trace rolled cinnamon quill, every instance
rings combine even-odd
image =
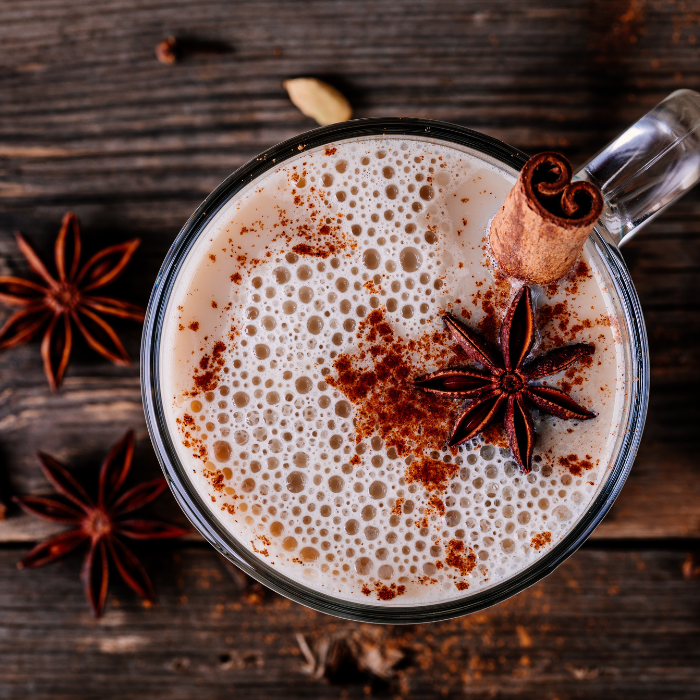
[[[594,184],[584,181],[571,182],[572,168],[568,160],[559,153],[545,152],[531,157],[523,168],[516,183],[491,223],[490,244],[495,258],[505,273],[516,278],[541,284],[551,283],[564,276],[574,264],[602,211],[603,199],[601,192]]]

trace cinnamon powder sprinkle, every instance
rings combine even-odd
[[[316,257],[326,259],[332,255],[334,255],[340,251],[339,247],[329,242],[324,248],[317,247],[313,247],[307,244],[298,244],[293,246],[292,250],[299,255],[303,256]]]
[[[567,456],[558,458],[559,464],[569,470],[570,473],[575,476],[581,476],[584,472],[593,468],[592,457],[586,454],[585,459],[579,459],[578,455],[571,454]]]
[[[462,576],[468,575],[475,567],[477,562],[475,553],[470,549],[467,554],[465,544],[462,540],[455,539],[451,539],[446,548],[445,562],[448,566],[456,568]]]
[[[395,515],[402,515],[402,507],[405,500],[404,498],[397,498],[394,507],[391,509],[390,514]]]
[[[261,555],[266,556],[264,557],[269,557],[269,552],[267,548],[259,549],[256,546],[255,542],[251,540],[251,545],[254,552]]]
[[[547,531],[536,535],[532,537],[531,543],[531,547],[537,550],[542,548],[551,543],[552,539],[551,532]]]
[[[451,463],[447,463],[424,456],[413,461],[406,470],[405,477],[407,483],[420,482],[427,491],[439,490],[441,493],[447,490],[448,483],[456,474],[458,470],[458,465]]]
[[[212,391],[218,387],[219,381],[218,376],[225,363],[223,354],[226,349],[226,345],[222,341],[218,341],[213,344],[211,355],[206,354],[201,357],[198,366],[198,372],[196,369],[192,377],[194,388],[190,393],[190,396],[194,396],[202,392]]]
[[[221,494],[226,486],[225,476],[222,470],[218,469],[212,469],[208,466],[212,463],[207,463],[202,471],[203,475],[209,482],[211,486],[217,493]]]
[[[444,331],[425,332],[418,340],[405,340],[395,335],[393,329],[385,320],[383,307],[373,311],[359,324],[357,336],[357,352],[340,354],[334,361],[335,374],[326,377],[326,382],[344,394],[354,405],[357,418],[356,439],[358,443],[378,433],[388,449],[394,448],[399,457],[413,456],[422,458],[426,450],[434,450],[443,446],[458,413],[461,402],[441,396],[416,392],[412,385],[412,379],[425,371],[426,366],[443,366],[448,363],[464,364],[466,356]],[[448,465],[432,466],[428,464],[424,473],[421,468],[422,462],[410,471],[412,480],[422,481],[424,474],[432,489],[439,488],[455,473],[456,467]]]
[[[440,517],[444,517],[446,511],[444,503],[442,499],[434,494],[429,497],[428,506],[426,512],[429,510],[436,513]]]
[[[379,600],[388,601],[404,594],[406,589],[404,585],[397,586],[394,582],[388,586],[379,582],[375,582],[375,591]],[[360,591],[366,596],[370,596],[373,591],[366,583]]]

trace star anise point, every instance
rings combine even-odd
[[[129,431],[110,451],[100,470],[97,500],[92,499],[82,486],[60,462],[42,451],[37,453],[43,472],[63,500],[40,496],[14,497],[14,501],[27,513],[45,520],[73,526],[67,530],[34,547],[17,565],[19,569],[40,567],[63,557],[82,545],[89,544],[81,576],[94,617],[100,617],[103,611],[109,583],[109,561],[113,563],[121,577],[135,592],[150,602],[155,603],[155,594],[149,577],[141,563],[125,543],[124,538],[139,540],[177,538],[188,533],[185,529],[156,520],[135,519],[130,514],[148,504],[164,491],[167,485],[163,478],[141,483],[125,491],[122,490],[132,462],[134,443],[134,431]]]
[[[535,323],[531,289],[524,285],[516,293],[505,315],[499,334],[500,354],[482,337],[447,311],[442,317],[448,330],[470,359],[484,368],[448,367],[413,379],[413,387],[445,396],[470,400],[461,412],[447,441],[450,447],[461,445],[478,435],[501,414],[513,457],[526,474],[530,471],[535,441],[535,431],[530,409],[534,408],[565,420],[573,419],[584,420],[594,418],[596,414],[582,407],[567,394],[558,388],[534,383],[540,379],[558,373],[595,352],[594,345],[582,343],[557,348],[527,361],[535,340]]]
[[[78,218],[72,211],[64,215],[54,247],[56,275],[52,275],[41,259],[20,232],[15,232],[17,244],[33,272],[39,276],[41,283],[12,276],[0,276],[0,302],[20,309],[10,316],[0,330],[0,349],[10,348],[30,341],[43,332],[41,354],[46,376],[52,390],[57,390],[60,386],[67,368],[73,344],[73,325],[79,330],[90,347],[114,363],[121,365],[129,364],[130,357],[110,324],[101,317],[105,314],[121,318],[143,321],[144,313],[139,307],[116,299],[94,295],[93,291],[108,284],[122,273],[141,241],[137,239],[103,249],[91,257],[84,265],[80,266],[81,240]]]

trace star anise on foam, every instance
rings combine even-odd
[[[567,394],[553,387],[536,384],[537,380],[559,373],[582,358],[594,354],[594,345],[581,343],[557,348],[526,362],[535,338],[534,314],[530,287],[522,287],[515,296],[505,316],[500,331],[500,356],[483,338],[460,322],[450,313],[444,314],[443,319],[448,329],[470,359],[483,366],[484,370],[473,368],[446,368],[415,379],[413,386],[436,394],[471,399],[458,418],[448,441],[449,446],[458,445],[476,436],[502,414],[506,433],[513,456],[525,473],[530,472],[535,435],[530,409],[534,408],[562,419],[586,420],[596,415],[582,407]]]
[[[143,321],[144,313],[140,307],[112,298],[96,295],[92,292],[113,281],[125,268],[140,243],[139,239],[108,247],[93,255],[84,265],[80,267],[81,239],[77,216],[72,211],[64,215],[61,228],[55,243],[55,262],[57,275],[53,276],[27,241],[16,231],[17,244],[33,271],[42,278],[43,284],[12,276],[0,276],[0,301],[8,305],[22,308],[10,317],[0,330],[0,350],[27,343],[43,331],[41,351],[45,372],[52,391],[60,386],[69,361],[72,347],[72,323],[77,328],[91,347],[115,364],[126,365],[130,362],[129,356],[113,328],[102,318],[102,314]]]
[[[110,451],[100,469],[97,501],[93,500],[67,469],[51,456],[41,452],[37,454],[45,476],[64,499],[60,500],[41,496],[14,497],[14,501],[29,514],[53,522],[71,525],[72,528],[38,545],[18,564],[18,568],[35,568],[55,561],[82,545],[89,545],[81,576],[94,617],[101,617],[108,589],[110,559],[123,580],[139,595],[150,602],[155,602],[155,592],[144,567],[123,539],[143,540],[177,538],[187,534],[187,530],[160,521],[134,518],[132,514],[159,496],[168,486],[163,478],[142,483],[120,494],[130,469],[134,450],[134,433],[130,430]]]

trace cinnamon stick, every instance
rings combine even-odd
[[[493,253],[502,270],[508,275],[520,279],[541,284],[551,283],[564,276],[573,266],[602,211],[603,197],[598,187],[587,181],[571,182],[572,166],[563,155],[552,152],[544,152],[530,158],[523,168],[516,183],[491,223],[490,242]]]

